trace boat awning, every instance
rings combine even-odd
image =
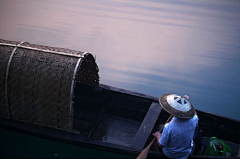
[[[0,116],[54,128],[70,131],[72,131],[72,123],[74,111],[73,108],[74,89],[77,82],[92,86],[99,86],[99,70],[94,57],[91,53],[71,50],[62,48],[44,46],[31,44],[26,42],[19,42],[3,40],[0,39]]]

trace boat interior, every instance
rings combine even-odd
[[[107,89],[97,90],[90,89],[86,86],[81,84],[76,86],[75,98],[74,105],[74,111],[73,130],[79,131],[79,135],[85,137],[89,138],[93,140],[99,140],[103,142],[111,143],[124,146],[128,146],[132,144],[134,138],[145,117],[152,102],[151,100],[127,95],[119,92],[115,92]]]
[[[147,98],[140,94],[131,94],[131,92],[125,92],[125,90],[112,90],[112,88],[105,86],[89,89],[89,87],[81,84],[77,84],[75,92],[74,109],[73,129],[79,132],[80,136],[88,138],[90,140],[98,141],[138,149],[142,149],[150,143],[153,138],[152,133],[156,131],[159,125],[164,123],[170,115],[162,109],[158,103],[158,98]],[[202,131],[202,135],[205,137],[210,137],[215,136],[227,142],[232,148],[235,154],[237,154],[239,149],[240,140],[239,131],[240,127],[239,122],[203,112],[197,110],[199,120],[199,124]],[[227,134],[233,134],[231,135],[225,135]]]

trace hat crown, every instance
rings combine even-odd
[[[184,98],[181,96],[175,94],[171,94],[167,96],[167,101],[169,104],[170,105],[174,108],[180,111],[185,112],[189,111],[191,109],[191,105],[189,101],[188,101]]]

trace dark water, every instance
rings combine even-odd
[[[105,84],[123,88],[151,95],[157,97],[166,93],[176,93],[181,95],[188,94],[194,107],[201,110],[221,115],[240,120],[240,27],[240,1],[230,0],[214,0],[210,1],[204,0],[193,1],[189,0],[178,1],[136,0],[127,0],[123,1],[117,0],[106,0],[102,1],[96,0],[70,0],[66,1],[60,0],[50,0],[46,1],[36,0],[0,0],[0,38],[8,40],[25,41],[32,43],[44,45],[61,47],[83,51],[91,52],[97,57],[97,61],[100,68],[100,82]]]

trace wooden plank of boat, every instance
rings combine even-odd
[[[199,124],[203,132],[206,136],[214,136],[224,140],[233,142],[239,144],[240,144],[240,122],[236,120],[228,118],[214,114],[201,111],[198,110]],[[230,134],[232,135],[229,135]]]
[[[157,120],[162,109],[159,103],[153,102],[150,107],[139,129],[135,137],[134,138],[133,142],[131,146],[132,147],[136,148],[143,149],[146,142],[148,138],[151,133],[156,121]]]
[[[156,101],[157,103],[158,99],[159,98],[155,97],[148,95],[132,91],[124,89],[121,89],[116,87],[110,86],[103,84],[100,83],[99,86],[104,89],[112,91],[121,93],[134,96],[144,98],[155,101]]]
[[[239,148],[238,152],[237,157],[240,157],[240,145]]]
[[[232,150],[234,154],[239,157],[240,157],[240,156],[238,156],[238,152],[240,153],[239,151],[240,145],[240,144],[238,144],[228,141],[224,141]]]

